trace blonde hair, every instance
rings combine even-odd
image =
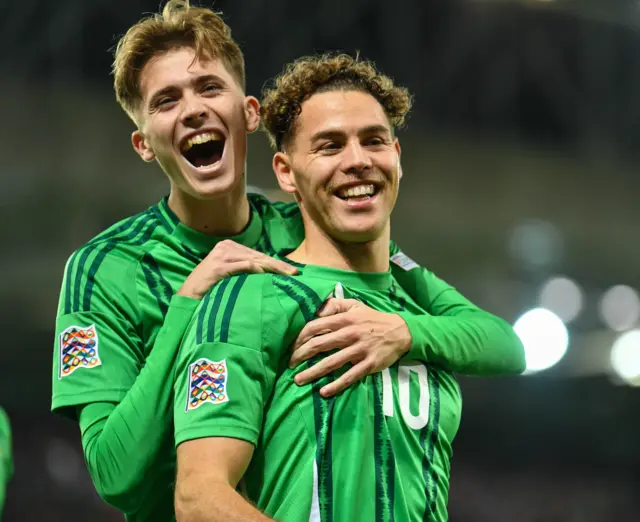
[[[114,77],[114,87],[117,101],[131,118],[136,121],[135,115],[142,98],[140,87],[140,73],[147,62],[154,57],[174,49],[189,47],[195,50],[196,59],[203,60],[215,58],[221,60],[241,87],[245,90],[245,67],[243,55],[238,45],[231,37],[231,30],[224,22],[218,13],[206,8],[190,6],[189,0],[168,0],[161,13],[144,18],[130,28],[117,44],[114,55],[112,70]]]
[[[402,126],[412,104],[412,98],[407,89],[395,85],[391,78],[380,73],[372,62],[343,54],[325,54],[321,55],[302,57],[287,65],[284,70],[273,82],[273,87],[268,87],[263,91],[261,107],[262,126],[275,150],[282,150],[294,132],[297,119],[303,102],[316,93],[339,90],[356,90],[371,94],[382,106],[385,113],[394,129]]]

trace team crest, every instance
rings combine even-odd
[[[228,373],[225,359],[217,362],[202,358],[189,366],[189,381],[186,411],[194,410],[206,403],[217,404],[221,404],[229,401],[227,390]]]
[[[403,252],[399,252],[390,257],[391,262],[395,264],[406,271],[410,270],[419,266],[418,264],[405,254]]]
[[[100,366],[102,363],[99,356],[98,347],[98,336],[95,324],[88,327],[70,326],[63,331],[60,335],[59,379],[68,376],[78,369],[83,368],[89,369]]]

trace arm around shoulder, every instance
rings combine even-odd
[[[394,275],[403,288],[428,314],[418,315],[405,312],[400,314],[406,322],[412,337],[412,346],[406,357],[440,365],[448,370],[464,374],[483,376],[518,374],[525,370],[525,361],[523,345],[508,322],[476,306],[453,287],[422,267],[418,267],[406,270],[394,265],[393,270]]]

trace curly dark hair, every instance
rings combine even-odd
[[[261,108],[262,126],[275,150],[282,151],[295,129],[297,118],[300,113],[302,103],[315,93],[340,90],[356,90],[369,93],[381,104],[394,130],[403,126],[407,115],[411,108],[412,98],[407,89],[395,85],[391,78],[380,73],[372,62],[343,54],[326,54],[322,55],[302,57],[287,65],[282,73],[277,77],[263,90]]]

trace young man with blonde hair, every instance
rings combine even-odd
[[[286,248],[296,248],[304,238],[299,209],[295,204],[271,203],[258,195],[246,195],[246,135],[259,127],[258,101],[245,93],[244,59],[222,18],[209,9],[192,7],[186,1],[170,0],[161,12],[134,24],[119,42],[114,59],[114,84],[117,100],[137,126],[131,137],[134,148],[144,161],[156,161],[169,179],[169,196],[143,212],[117,223],[76,251],[67,262],[58,309],[54,353],[52,409],[79,422],[86,463],[100,496],[127,515],[127,521],[172,521],[175,468],[171,417],[173,372],[178,346],[200,298],[216,302],[218,295],[206,294],[211,286],[232,273],[271,272],[290,276],[298,270],[287,261],[268,256]],[[353,363],[352,372],[327,386],[323,393],[334,394],[351,382],[391,364],[408,351],[454,370],[475,373],[480,362],[481,373],[514,373],[523,369],[522,347],[507,323],[474,307],[450,287],[422,268],[406,270],[397,267],[408,291],[415,291],[429,313],[444,316],[438,328],[428,321],[406,321],[397,314],[381,313],[365,307],[344,311],[339,303],[326,308],[332,315],[310,323],[295,344],[294,356],[300,361],[327,344],[340,345],[344,364]],[[309,369],[302,379],[317,379],[330,369],[319,364]]]

